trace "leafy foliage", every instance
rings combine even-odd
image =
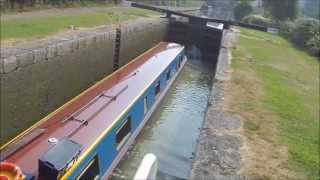
[[[288,38],[289,36],[290,38],[293,32],[295,24],[291,21],[286,21],[281,23],[280,24],[280,34],[283,36]]]
[[[306,44],[306,46],[310,53],[319,57],[320,55],[320,38],[319,31],[315,36],[310,39]]]
[[[272,18],[279,21],[292,20],[296,19],[298,15],[298,1],[296,0],[264,0],[264,6],[266,7],[267,11],[268,12],[269,12]]]
[[[250,14],[252,15],[245,16],[242,20],[243,22],[251,24],[263,26],[267,27],[271,25],[272,24],[272,20],[268,18],[264,17],[260,15]]]
[[[253,12],[253,10],[251,6],[248,1],[240,1],[237,5],[234,10],[234,15],[235,19],[239,21],[244,17],[248,15]]]
[[[286,37],[293,41],[293,43],[299,47],[307,49],[311,54],[318,56],[320,55],[320,33],[319,29],[320,25],[320,21],[316,19],[310,18],[302,18],[292,22],[286,22],[281,26],[280,31],[281,34]]]

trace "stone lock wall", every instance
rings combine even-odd
[[[44,40],[21,44],[8,48],[1,48],[0,75],[0,120],[1,124],[0,129],[0,144],[4,143],[45,116],[101,79],[112,72],[115,40],[115,27],[108,27],[96,28],[88,31],[69,34]],[[166,20],[160,19],[142,19],[121,25],[122,32],[120,54],[120,65],[124,65],[132,59],[162,40],[163,40],[166,33],[167,24]]]
[[[140,23],[131,22],[127,24],[121,25],[121,38],[120,55],[119,59],[120,65],[124,65],[130,60],[144,52],[146,50],[155,45],[161,41],[164,40],[167,32],[167,20],[162,19],[158,19],[157,21],[148,20],[150,21],[144,21],[142,26]]]

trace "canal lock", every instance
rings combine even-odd
[[[132,179],[140,164],[144,156],[148,153],[152,153],[156,155],[158,162],[158,168],[157,179],[162,180],[168,179],[177,180],[183,180],[189,178],[195,153],[196,147],[200,132],[206,113],[211,93],[217,60],[219,52],[222,35],[222,30],[215,30],[201,29],[176,21],[170,23],[166,40],[180,43],[185,45],[187,50],[188,62],[168,92],[139,135],[130,149],[113,172],[111,179],[113,180]]]

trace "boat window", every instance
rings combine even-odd
[[[146,114],[148,110],[147,103],[148,100],[146,95],[144,98],[144,114]]]
[[[95,180],[99,179],[99,167],[98,158],[96,155],[94,158],[81,173],[77,178],[77,180],[86,180],[90,179],[91,180]]]
[[[166,77],[167,82],[170,78],[171,76],[171,72],[170,68],[167,72]]]
[[[130,134],[131,128],[131,118],[129,115],[127,118],[120,127],[120,128],[117,129],[116,134],[116,142],[117,150],[119,150],[121,148],[128,138]]]
[[[155,87],[155,96],[158,96],[159,95],[161,90],[160,87],[160,81],[158,81]]]

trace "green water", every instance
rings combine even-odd
[[[158,179],[168,179],[168,177],[175,179],[179,178],[184,179],[188,178],[190,172],[193,159],[193,153],[195,149],[200,128],[203,121],[212,84],[212,67],[208,64],[204,62],[195,60],[190,60],[185,66],[175,82],[161,103],[137,138],[132,150],[128,152],[115,170],[112,179],[132,179],[144,155],[148,153],[152,153],[156,155],[158,160]]]

